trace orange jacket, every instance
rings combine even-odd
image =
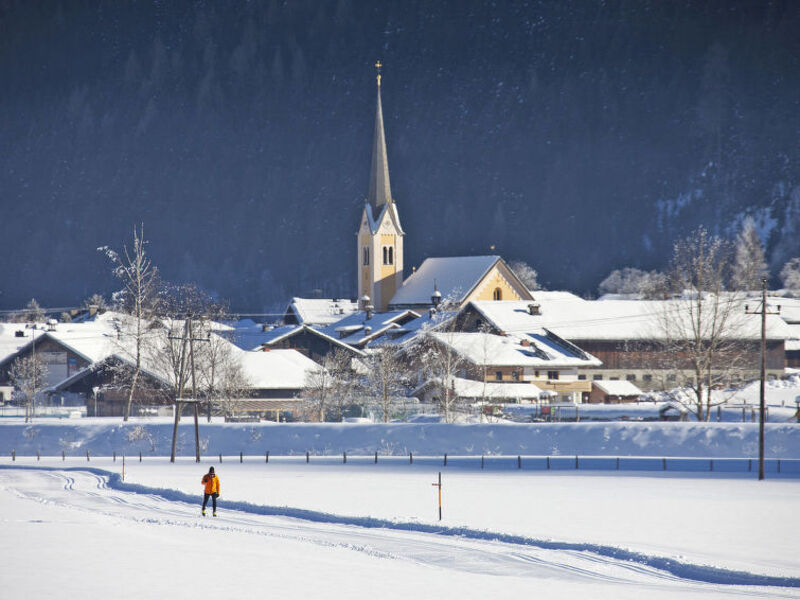
[[[201,483],[205,485],[205,493],[207,494],[220,493],[220,483],[219,479],[216,475],[212,475],[206,474],[202,479]]]

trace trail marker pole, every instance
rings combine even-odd
[[[438,487],[438,501],[439,517],[439,521],[443,520],[442,519],[442,488],[441,471],[438,474],[438,483],[433,483],[431,486]]]

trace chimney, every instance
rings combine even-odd
[[[528,305],[528,311],[530,315],[535,316],[541,315],[541,307],[539,303],[534,302]]]
[[[529,347],[530,345],[530,341],[526,339],[522,339],[520,342],[520,345],[524,347]]]
[[[368,306],[370,305],[370,300],[371,300],[369,296],[365,294],[359,300],[359,310],[366,311]]]
[[[373,318],[374,314],[374,307],[372,304],[368,304],[365,308],[366,314],[366,319],[369,320]]]

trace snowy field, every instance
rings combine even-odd
[[[354,460],[344,464],[306,464],[304,458],[214,463],[221,481],[219,518],[199,516],[200,478],[211,463],[182,460],[172,466],[164,458],[126,461],[125,482],[121,482],[121,461],[104,458],[79,466],[70,461],[2,458],[0,462],[0,505],[5,540],[15,540],[1,565],[4,598],[59,598],[79,592],[85,598],[264,598],[407,598],[413,595],[440,598],[594,598],[753,597],[800,598],[800,525],[795,513],[800,486],[798,479],[755,479],[738,475],[634,474],[511,471],[450,470],[424,465]],[[443,520],[439,524],[435,480],[443,470]]]

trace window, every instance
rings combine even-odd
[[[558,380],[559,378],[559,372],[557,371],[548,371],[547,379],[552,380]]]
[[[645,374],[647,375],[643,375],[643,381],[647,383],[653,382],[652,381],[653,376],[650,374]]]
[[[599,374],[595,374],[594,376],[593,374],[593,380],[598,381],[603,380],[603,375]]]
[[[394,264],[393,255],[393,247],[389,247],[389,264],[392,265]]]
[[[393,258],[393,247],[384,246],[382,250],[383,254],[383,265],[390,265],[394,264]]]
[[[676,375],[674,374],[668,374],[667,377],[667,381],[672,382],[676,381]]]
[[[512,371],[512,379],[515,381],[519,381],[520,377],[519,376],[519,372],[517,371]]]
[[[366,266],[369,265],[369,247],[364,246],[366,247],[363,247],[362,258],[362,264]]]
[[[617,377],[614,376],[610,377],[610,380],[613,381],[618,381],[619,379],[618,375]]]
[[[540,372],[539,370],[535,370],[535,377],[538,378],[540,377]]]
[[[493,300],[498,301],[502,300],[502,291],[499,287],[494,289],[493,294]]]
[[[586,380],[586,375],[584,374],[579,374],[577,379],[583,381]]]
[[[636,381],[637,378],[635,374],[629,374],[627,375],[626,376],[626,380],[631,382]]]
[[[502,381],[502,371],[496,371],[495,374],[495,379],[498,381]]]

